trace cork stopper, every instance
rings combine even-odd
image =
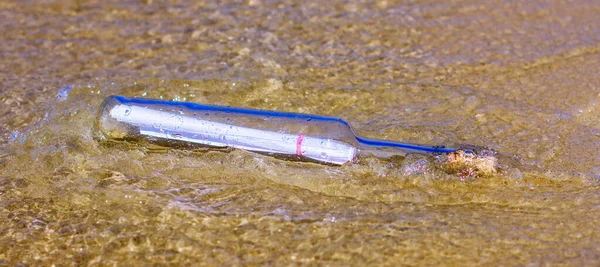
[[[438,157],[438,159],[442,169],[449,174],[455,174],[462,179],[473,177],[489,176],[497,173],[498,164],[498,160],[494,151],[490,149],[481,149],[477,150],[467,149],[461,149]]]

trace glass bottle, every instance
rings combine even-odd
[[[129,98],[121,96],[110,96],[105,100],[98,123],[99,128],[107,139],[143,139],[151,141],[184,142],[220,148],[228,147],[295,159],[313,161],[327,164],[342,165],[361,155],[370,155],[378,157],[387,157],[397,155],[404,156],[409,153],[450,153],[458,150],[441,146],[433,147],[370,139],[356,136],[347,122],[337,118],[314,115],[199,104],[194,103],[135,98]]]

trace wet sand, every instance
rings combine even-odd
[[[0,265],[102,265],[119,264],[224,265],[292,264],[355,265],[598,265],[600,235],[595,221],[600,215],[598,151],[600,147],[600,4],[593,1],[402,1],[302,3],[251,0],[242,2],[72,1],[3,1],[0,7]],[[243,151],[184,150],[129,142],[104,143],[94,125],[104,98],[113,94],[326,115],[344,118],[363,136],[423,144],[465,144],[490,147],[499,153],[500,172],[494,176],[463,179],[438,169],[431,157],[414,155],[392,160],[368,158],[339,167],[287,161]],[[73,89],[57,98],[60,89],[71,84]]]

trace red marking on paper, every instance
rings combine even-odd
[[[296,155],[301,156],[302,156],[302,152],[301,147],[304,135],[299,135],[301,136],[298,136],[296,144]]]

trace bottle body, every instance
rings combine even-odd
[[[341,165],[354,159],[358,153],[378,156],[398,154],[402,155],[408,152],[429,153],[442,152],[452,152],[456,150],[439,147],[429,147],[367,139],[355,136],[353,131],[345,121],[336,118],[305,114],[205,105],[192,103],[111,96],[106,99],[99,120],[99,128],[108,139],[127,139],[170,140],[186,142],[214,147],[229,147],[273,155],[280,155],[329,164]]]

